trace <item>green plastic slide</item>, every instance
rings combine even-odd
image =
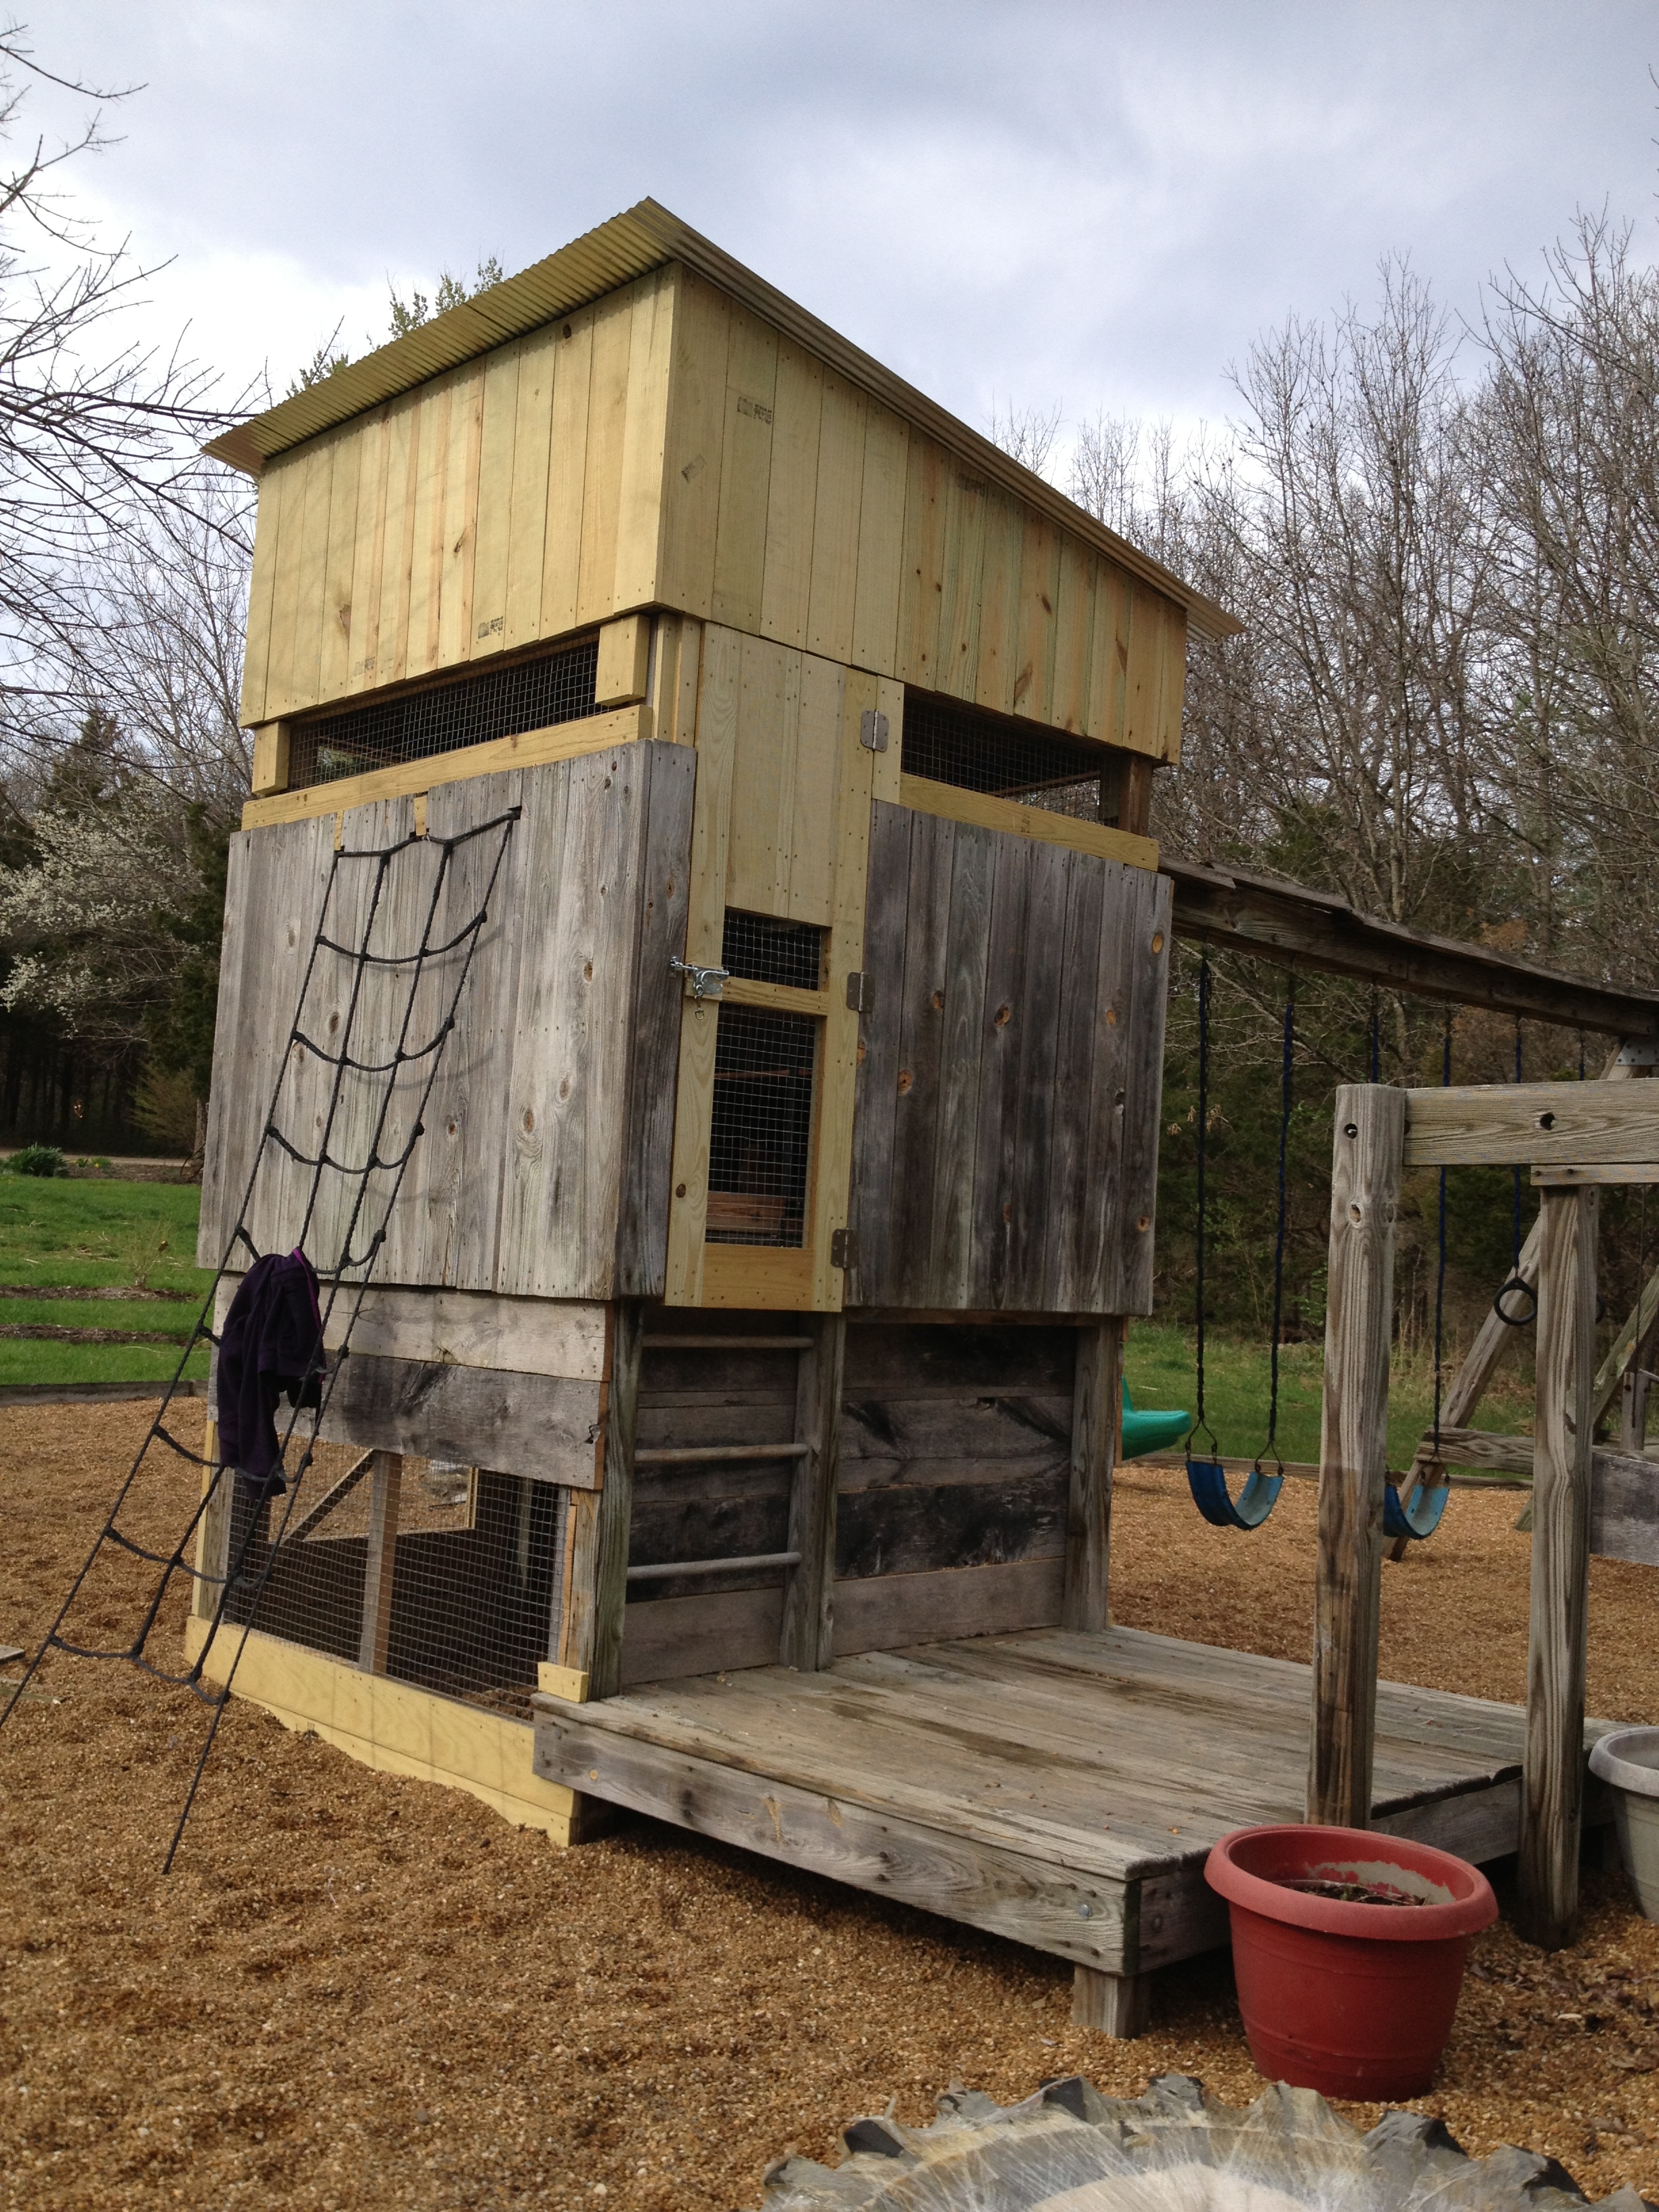
[[[1190,1415],[1183,1410],[1135,1410],[1127,1381],[1122,1390],[1122,1457],[1127,1461],[1184,1440],[1191,1427]]]

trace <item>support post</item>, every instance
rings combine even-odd
[[[1306,1815],[1310,1822],[1366,1828],[1370,1820],[1395,1218],[1403,1159],[1405,1093],[1382,1085],[1343,1085],[1336,1092],[1319,1496],[1311,1744]]]
[[[620,1688],[633,1492],[642,1334],[642,1304],[636,1299],[622,1299],[613,1303],[609,1383],[605,1419],[603,1468],[593,1534],[591,1657],[586,1662],[592,1698],[616,1696]],[[568,1663],[581,1668],[584,1661],[572,1656]]]
[[[1594,1404],[1597,1196],[1595,1188],[1546,1188],[1540,1192],[1541,1241],[1536,1334],[1536,1387],[1526,1743],[1518,1869],[1517,1928],[1526,1939],[1548,1950],[1571,1942],[1577,1906],[1583,1788],[1590,1469]]]
[[[377,1450],[370,1476],[369,1526],[365,1565],[358,1666],[365,1673],[384,1674],[386,1671],[403,1462],[401,1454]]]
[[[1149,2015],[1152,1978],[1150,1973],[1115,1974],[1079,1964],[1074,1967],[1072,2022],[1121,2039],[1132,2039],[1145,2033]]]
[[[1084,1325],[1076,1332],[1076,1354],[1062,1605],[1062,1627],[1076,1631],[1103,1631],[1109,1624],[1109,1557],[1112,1484],[1121,1429],[1123,1322],[1115,1317]]]
[[[195,1618],[211,1620],[219,1607],[228,1560],[231,1510],[235,1476],[234,1470],[218,1471],[218,1428],[216,1419],[210,1416],[205,1425],[203,1457],[208,1463],[202,1470],[202,1492],[207,1501],[197,1529],[196,1575],[192,1586],[191,1612]]]
[[[814,1341],[799,1358],[795,1438],[809,1449],[794,1465],[787,1547],[799,1553],[799,1565],[786,1571],[780,1662],[803,1671],[822,1671],[831,1662],[839,1442],[846,1329],[844,1317],[837,1314],[801,1317]]]

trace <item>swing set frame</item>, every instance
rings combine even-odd
[[[1327,895],[1276,879],[1164,862],[1176,885],[1172,919],[1178,937],[1456,1005],[1474,1006],[1619,1039],[1601,1079],[1565,1083],[1407,1089],[1373,1083],[1339,1087],[1334,1114],[1307,1819],[1364,1828],[1372,1824],[1382,1559],[1391,1537],[1396,1559],[1407,1544],[1389,1509],[1402,1491],[1417,1510],[1446,1487],[1449,1458],[1531,1480],[1532,1547],[1524,1760],[1520,1788],[1518,1922],[1524,1936],[1546,1949],[1570,1942],[1576,1924],[1585,1786],[1588,1583],[1591,1550],[1659,1564],[1659,1466],[1642,1456],[1648,1346],[1659,1327],[1659,1268],[1639,1291],[1637,1306],[1599,1370],[1595,1364],[1597,1198],[1601,1185],[1659,1183],[1659,1088],[1638,1080],[1659,1066],[1659,994],[1583,981],[1528,962],[1370,920]],[[1395,1212],[1405,1172],[1474,1164],[1529,1170],[1540,1211],[1510,1277],[1535,1296],[1537,1397],[1532,1438],[1487,1437],[1468,1427],[1516,1323],[1495,1308],[1489,1313],[1402,1479],[1390,1480],[1387,1448]],[[1620,1451],[1596,1449],[1593,1434],[1623,1386]]]

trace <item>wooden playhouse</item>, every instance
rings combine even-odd
[[[1122,1318],[1148,1310],[1170,889],[1147,833],[1152,775],[1178,752],[1187,628],[1225,635],[1231,618],[650,202],[234,431],[210,449],[260,479],[243,717],[253,732],[256,789],[234,848],[200,1253],[340,1248],[328,1170],[301,1171],[308,1143],[343,1166],[412,1151],[381,1241],[343,1271],[363,1290],[322,1431],[340,1460],[265,1545],[253,1626],[210,1655],[246,1693],[378,1765],[456,1783],[567,1842],[606,1803],[632,1806],[1013,1936],[1075,1962],[1081,2017],[1133,2033],[1153,1967],[1223,1939],[1200,1869],[1208,1840],[1243,1820],[1301,1816],[1309,1744],[1310,1670],[1109,1628],[1107,1565]],[[1465,1699],[1382,1687],[1373,1817],[1483,1858],[1514,1847],[1522,1717]],[[426,1025],[443,1029],[445,962],[468,961],[428,1091],[356,1071],[330,1091],[325,1039],[351,1033],[367,1067],[401,1018],[388,978],[422,927],[435,946]],[[204,1522],[201,1565],[222,1571],[232,1513],[219,1499]],[[358,853],[391,854],[373,899],[349,887]],[[201,1650],[216,1600],[202,1581],[191,1634]],[[258,1151],[271,1096],[283,1149]]]

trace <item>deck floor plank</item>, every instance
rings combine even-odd
[[[1201,1862],[1217,1837],[1240,1825],[1303,1817],[1310,1716],[1309,1667],[1116,1627],[1102,1632],[1033,1630],[859,1655],[817,1674],[768,1666],[633,1687],[622,1696],[577,1707],[538,1698],[548,1723],[574,1727],[596,1759],[615,1741],[620,1777],[629,1742],[820,1800],[893,1820],[1105,1883],[1164,1882],[1203,1920]],[[1516,1808],[1525,1726],[1522,1710],[1420,1686],[1379,1685],[1375,1815],[1432,1842],[1437,1831],[1493,1837]],[[604,1796],[603,1767],[584,1786]],[[1588,1723],[1587,1742],[1606,1725]]]

